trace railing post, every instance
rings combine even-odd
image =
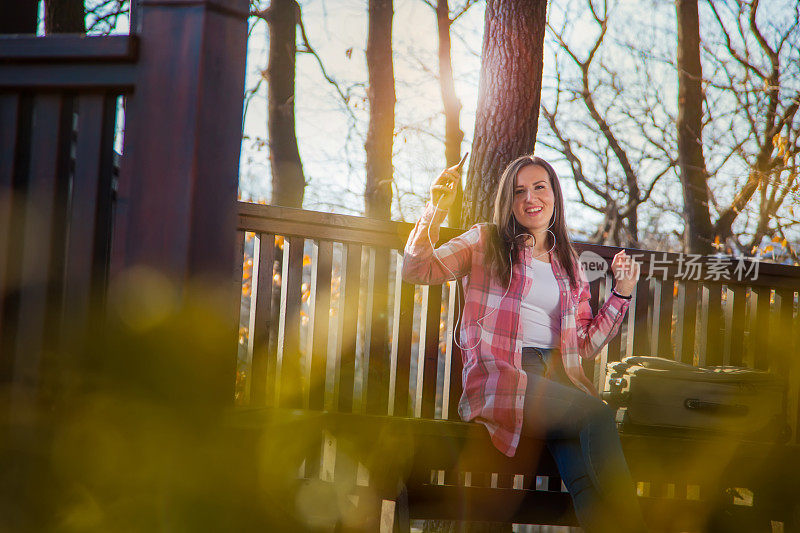
[[[236,204],[241,136],[247,26],[248,0],[139,0],[140,53],[135,92],[126,101],[125,141],[120,176],[111,263],[112,279],[125,269],[135,266],[146,266],[164,273],[177,283],[182,293],[191,281],[204,280],[210,285],[235,287],[231,280],[235,267]],[[232,400],[233,368],[235,357],[231,354],[227,390],[222,392]],[[237,316],[233,302],[238,303],[237,295],[231,294],[231,317]]]

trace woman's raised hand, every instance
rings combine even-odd
[[[447,210],[451,207],[455,199],[457,190],[457,184],[461,179],[461,171],[468,155],[468,151],[458,164],[452,167],[445,169],[433,183],[430,188],[431,198],[431,203],[439,209]]]
[[[640,263],[633,258],[626,255],[625,251],[621,250],[612,258],[611,269],[616,280],[614,289],[618,293],[624,296],[630,296],[635,288],[639,278],[640,272]]]

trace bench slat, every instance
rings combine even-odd
[[[313,254],[311,259],[314,270],[312,274],[310,305],[311,315],[309,328],[310,336],[309,349],[311,357],[309,384],[309,408],[320,410],[324,408],[328,353],[331,287],[333,244],[329,241],[321,241],[313,244]]]
[[[402,266],[403,256],[397,255],[397,261],[394,302],[392,345],[392,370],[394,378],[394,395],[392,405],[392,413],[396,416],[408,416],[410,368],[414,307],[414,285],[404,282],[400,274]]]
[[[352,412],[355,380],[355,364],[356,350],[358,339],[357,334],[362,252],[361,244],[347,244],[344,250],[343,265],[343,282],[340,286],[340,292],[341,326],[339,338],[340,348],[340,372],[338,398],[338,410],[342,412]]]
[[[553,492],[561,492],[562,478],[559,476],[552,475],[548,477],[548,485],[547,490]]]
[[[277,361],[275,352],[270,346],[270,336],[276,334],[272,308],[273,298],[273,287],[275,240],[275,235],[267,233],[262,233],[257,235],[254,248],[255,264],[253,268],[253,277],[255,304],[253,323],[250,329],[252,339],[253,351],[251,367],[251,404],[255,406],[272,405],[274,400],[274,395],[268,395],[267,391],[274,391]]]
[[[0,242],[0,277],[0,354],[10,354],[9,338],[11,333],[7,320],[4,320],[4,312],[9,292],[13,287],[7,274],[8,258],[14,257],[16,248],[14,243],[19,240],[18,234],[10,229],[15,226],[17,211],[15,211],[13,184],[17,169],[17,152],[19,148],[29,148],[25,142],[18,142],[18,137],[20,127],[23,123],[29,127],[30,99],[26,99],[28,104],[27,114],[22,101],[18,94],[0,94],[0,192]],[[0,378],[4,381],[11,376],[11,358],[7,356],[0,358]],[[20,118],[28,115],[26,120]]]
[[[684,281],[679,286],[679,305],[678,310],[680,341],[680,361],[689,364],[693,364],[695,352],[696,320],[697,315],[698,293],[698,283],[694,281]]]
[[[104,95],[103,108],[100,157],[98,172],[99,176],[96,218],[95,222],[96,230],[95,238],[93,278],[98,285],[102,287],[107,284],[110,273],[111,249],[113,236],[114,218],[114,209],[116,198],[114,180],[116,152],[114,148],[117,123],[118,98],[117,94],[112,93]],[[80,144],[80,131],[77,137]],[[80,162],[80,156],[76,159]]]
[[[449,366],[445,375],[448,381],[444,384],[447,394],[443,399],[443,409],[447,409],[445,418],[451,420],[459,420],[458,409],[459,400],[462,393],[462,379],[463,363],[461,349],[454,340],[458,337],[457,326],[461,326],[458,320],[462,305],[459,304],[461,286],[459,281],[451,281],[449,285],[448,322],[451,326],[451,335],[447,336],[449,354],[445,363]]]
[[[439,347],[441,312],[442,285],[434,285],[428,287],[425,303],[424,323],[425,325],[424,338],[420,337],[420,343],[424,342],[424,354],[423,359],[420,363],[423,369],[422,382],[422,391],[417,391],[417,396],[421,400],[421,404],[418,415],[424,418],[435,418],[435,409],[437,378],[439,355]]]
[[[796,343],[796,336],[788,332],[793,332],[794,291],[783,289],[776,290],[775,301],[777,316],[777,327],[778,331],[789,333],[783,338],[770,338],[770,357],[772,361],[770,370],[780,376],[785,376],[787,385],[786,408],[787,421],[792,430],[792,436],[796,438],[797,428],[796,424],[797,410],[797,397],[798,373],[795,367],[797,363],[792,359],[799,347]]]
[[[362,248],[360,244],[349,243],[342,246],[342,253],[340,271],[339,296],[337,334],[339,360],[338,365],[338,378],[334,384],[335,402],[333,410],[343,413],[352,413],[354,406],[355,364],[358,339],[358,322],[361,278]],[[356,458],[349,446],[349,440],[337,439],[337,451],[334,469],[334,479],[345,486],[356,484],[358,467]]]
[[[304,248],[304,239],[300,237],[289,237],[284,239],[282,264],[280,314],[281,322],[278,335],[278,374],[279,378],[278,403],[281,407],[300,407],[305,406],[307,398],[303,393],[304,384],[302,378],[300,342],[303,252]]]
[[[625,349],[622,344],[623,328],[627,327],[626,321],[629,323],[630,318],[628,315],[620,328],[619,333],[612,338],[609,342],[607,352],[607,362],[615,362],[620,360],[624,355]],[[608,273],[604,278],[605,292],[607,298],[614,285],[614,280],[612,274]]]
[[[755,311],[755,321],[751,320],[751,326],[750,330],[754,336],[755,349],[754,356],[754,367],[757,369],[768,370],[770,365],[769,356],[769,350],[765,348],[769,345],[771,307],[770,298],[772,289],[769,287],[762,287],[753,287],[753,291],[756,296]]]
[[[650,321],[647,319],[652,319],[650,308],[651,296],[650,280],[645,278],[639,281],[636,287],[633,315],[634,324],[633,331],[633,355],[649,355],[649,351],[651,346],[650,333]]]
[[[730,351],[729,364],[736,366],[742,366],[744,359],[744,351],[745,313],[747,302],[747,287],[739,285],[733,285],[729,290],[728,297],[730,306],[730,298],[732,298],[731,329],[725,333],[730,336]]]
[[[369,328],[368,355],[364,358],[368,360],[366,396],[366,412],[370,414],[388,414],[388,398],[390,375],[390,354],[388,348],[388,296],[389,284],[388,275],[391,249],[380,247],[370,249],[370,263],[369,263],[367,316],[370,323]]]
[[[312,410],[320,410],[324,409],[326,381],[328,341],[328,331],[330,311],[332,258],[333,248],[331,241],[312,242],[311,267],[312,265],[309,305],[308,341],[307,346],[309,364],[307,369],[308,397],[308,408]],[[306,458],[305,469],[305,477],[312,479],[319,478],[322,464],[322,446],[311,450]]]
[[[64,324],[63,336],[82,335],[87,322],[91,297],[94,289],[104,287],[109,253],[111,200],[111,184],[113,165],[112,157],[116,104],[116,99],[113,95],[92,94],[80,96],[78,104],[78,132],[68,227],[69,233],[65,272],[65,302],[70,311],[68,324]]]
[[[12,231],[13,190],[14,178],[16,172],[18,143],[17,138],[21,125],[28,121],[20,121],[20,116],[25,114],[19,94],[0,94],[0,126],[0,192],[0,248],[0,257],[4,258],[0,263],[0,320],[0,352],[8,353],[4,343],[3,324],[8,323],[3,320],[4,297],[8,294],[10,287],[5,284],[9,281],[5,271],[8,266],[6,258],[12,257],[11,243],[15,240]],[[5,368],[8,362],[7,357],[0,361],[0,377],[6,376],[10,370]],[[24,141],[20,146],[25,147]]]
[[[722,284],[715,282],[702,282],[703,301],[706,315],[704,332],[705,342],[705,349],[701,351],[700,365],[711,366],[722,365],[723,359],[722,326],[723,322],[722,301]]]
[[[34,96],[30,146],[31,157],[26,189],[24,216],[20,230],[22,237],[19,256],[14,249],[9,257],[19,257],[18,271],[9,272],[13,280],[18,280],[19,286],[17,315],[8,316],[5,324],[10,323],[14,326],[13,337],[14,347],[8,354],[13,361],[13,374],[22,382],[33,386],[39,382],[43,351],[52,341],[53,321],[60,296],[60,285],[56,280],[61,275],[64,241],[64,236],[54,229],[64,227],[63,203],[67,177],[64,172],[69,153],[69,134],[72,116],[72,100],[56,94]]]
[[[672,345],[672,321],[674,298],[674,281],[671,279],[663,280],[659,279],[656,283],[654,309],[657,310],[653,325],[657,328],[656,333],[656,344],[654,352],[657,356],[673,359],[674,355]]]
[[[594,314],[600,309],[600,279],[590,282],[590,304]],[[581,361],[584,372],[589,381],[595,382],[595,369],[599,357],[599,355],[594,359],[582,359]]]
[[[498,473],[497,480],[497,488],[513,488],[514,480],[514,474],[510,473]]]
[[[620,327],[617,334],[611,339],[604,349],[601,349],[597,356],[592,361],[583,361],[583,364],[591,363],[592,375],[592,380],[598,391],[602,391],[605,385],[605,380],[607,364],[610,360],[610,351],[612,348],[612,344],[615,339],[617,340],[617,346],[619,346],[619,340],[622,334],[622,327]],[[603,306],[610,296],[610,286],[606,278],[597,279],[598,287],[598,292],[597,309]]]

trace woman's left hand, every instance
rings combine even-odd
[[[614,289],[618,293],[623,296],[630,296],[635,288],[639,278],[640,272],[640,263],[633,258],[627,255],[623,249],[614,256],[611,265],[611,269],[616,281]]]

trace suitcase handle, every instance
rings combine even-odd
[[[624,386],[626,383],[626,379],[623,377],[611,377],[609,380],[610,385],[614,387],[620,388]]]
[[[750,409],[745,405],[737,404],[729,405],[701,400],[692,398],[687,398],[684,403],[685,407],[691,410],[705,412],[722,416],[746,416]]]

